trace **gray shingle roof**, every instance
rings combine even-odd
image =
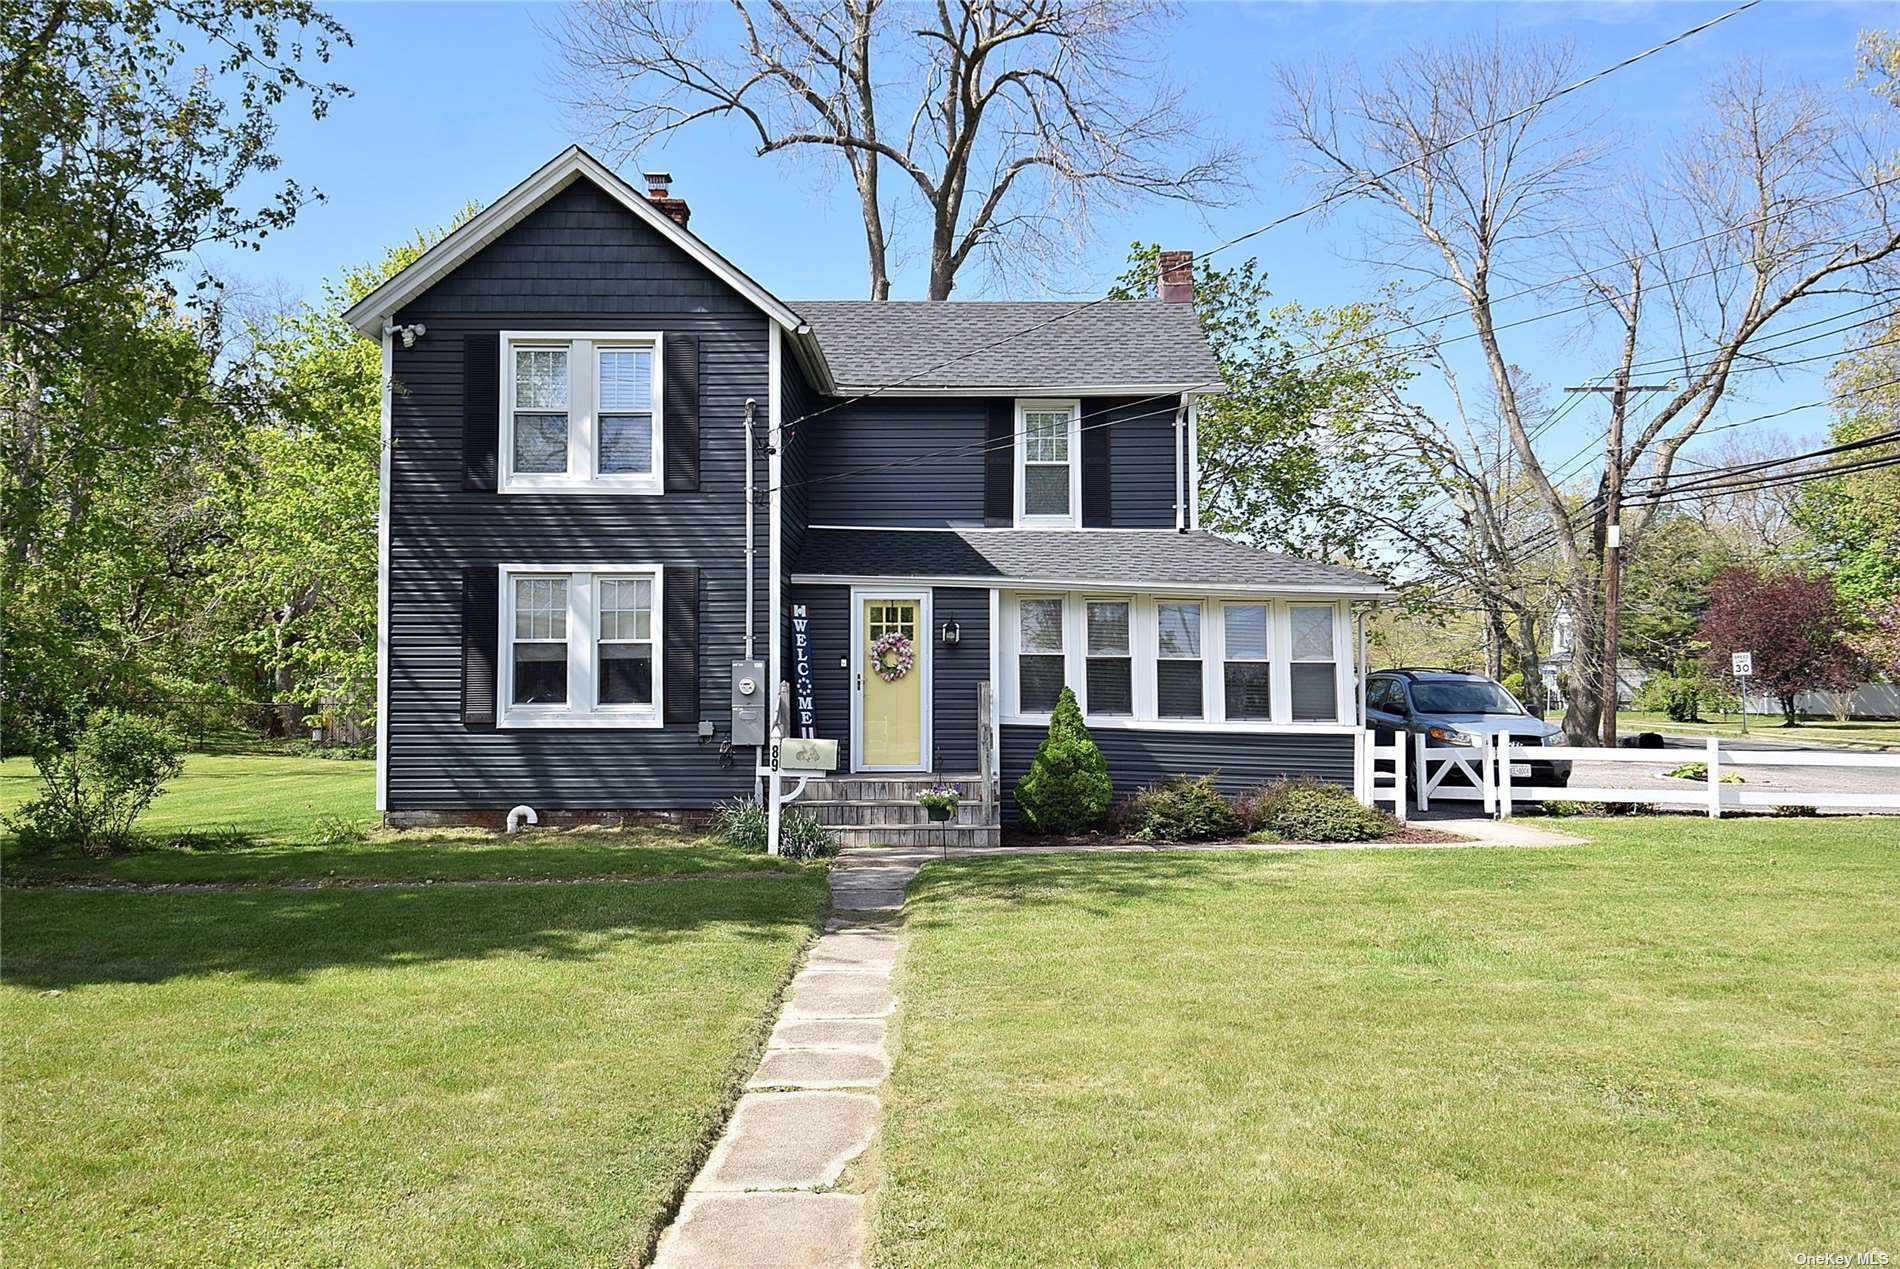
[[[792,307],[813,326],[836,383],[845,391],[900,384],[905,388],[1218,389],[1220,372],[1191,304],[1136,300],[1090,304],[1086,301],[912,301],[814,300],[792,302]]]
[[[909,577],[1029,583],[1097,582],[1124,587],[1167,587],[1330,590],[1345,593],[1385,592],[1380,580],[1360,571],[1248,547],[1205,532],[1179,533],[1172,530],[888,530],[882,529],[809,529],[792,571],[796,577]]]

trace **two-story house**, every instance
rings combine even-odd
[[[1107,303],[788,301],[776,297],[690,231],[688,208],[657,179],[643,193],[580,149],[568,149],[349,310],[352,325],[382,342],[386,379],[378,799],[391,823],[497,817],[518,804],[544,812],[694,812],[757,790],[757,753],[733,743],[735,661],[765,661],[767,685],[796,685],[789,730],[838,740],[841,771],[805,798],[864,837],[915,838],[908,782],[960,778],[1003,795],[974,811],[969,840],[991,840],[1065,684],[1076,692],[1120,794],[1167,774],[1218,769],[1230,789],[1292,772],[1353,781],[1357,709],[1351,609],[1384,589],[1360,572],[1243,547],[1197,528],[1196,402],[1221,380],[1194,311],[1187,253],[1166,254],[1156,299]]]

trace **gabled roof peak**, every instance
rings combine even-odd
[[[360,333],[374,338],[380,334],[383,322],[576,180],[587,178],[662,236],[675,244],[780,325],[795,333],[806,324],[796,312],[664,211],[600,160],[579,145],[570,145],[539,169],[424,252],[406,268],[368,294],[344,314],[345,320]]]

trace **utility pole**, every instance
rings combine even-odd
[[[1628,393],[1672,391],[1674,381],[1661,384],[1629,384],[1626,369],[1619,370],[1615,385],[1587,385],[1566,387],[1568,393],[1610,393],[1611,415],[1606,440],[1606,507],[1604,640],[1602,653],[1603,705],[1601,720],[1601,744],[1610,749],[1617,744],[1618,662],[1621,573],[1621,532],[1620,519],[1623,472],[1623,427]]]

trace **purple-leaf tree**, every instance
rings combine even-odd
[[[1704,662],[1716,674],[1727,675],[1732,652],[1745,651],[1753,653],[1753,684],[1779,698],[1787,727],[1796,725],[1795,699],[1804,691],[1846,691],[1865,681],[1869,667],[1864,656],[1852,643],[1832,583],[1824,577],[1808,579],[1792,574],[1767,574],[1754,569],[1736,568],[1720,572],[1711,584],[1710,603],[1698,630],[1698,639],[1707,645]]]

